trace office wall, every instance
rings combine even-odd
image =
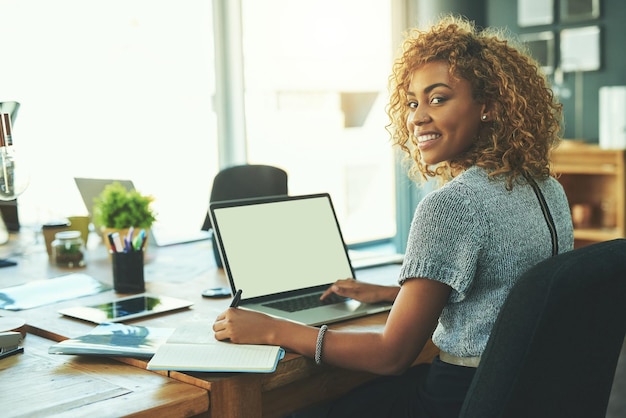
[[[463,15],[475,21],[477,25],[485,26],[485,0],[414,0],[419,25],[427,24],[435,19],[442,14],[451,12]]]
[[[597,143],[599,135],[599,88],[603,86],[620,85],[626,85],[626,55],[624,51],[624,22],[626,22],[626,2],[622,0],[601,0],[601,15],[599,19],[573,24],[560,23],[558,11],[559,0],[554,0],[555,6],[555,20],[553,24],[541,26],[520,28],[517,23],[517,0],[487,0],[486,9],[486,19],[489,26],[504,27],[509,27],[511,31],[519,34],[551,30],[555,33],[557,65],[559,53],[558,36],[560,30],[565,28],[598,25],[601,30],[601,41],[600,54],[601,68],[597,71],[584,72],[582,76],[583,85],[582,122],[581,136],[586,142]],[[575,74],[566,72],[562,88],[570,90],[571,96],[567,98],[561,95],[560,99],[564,106],[565,130],[565,138],[572,138],[576,137],[575,108]]]

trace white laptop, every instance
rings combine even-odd
[[[336,303],[326,304],[319,303],[319,295],[337,280],[355,276],[329,194],[278,197],[212,202],[209,207],[210,214],[225,270],[229,279],[233,295],[237,290],[242,289],[241,307],[259,311],[309,325],[320,325],[389,310],[392,304],[365,304],[349,299],[340,298]],[[294,307],[296,300],[307,299],[314,303],[314,307],[303,309]]]
[[[160,247],[164,246],[210,239],[211,235],[208,231],[202,231],[199,226],[197,230],[186,230],[176,225],[165,225],[157,221],[151,227],[149,243]],[[134,183],[130,180],[107,179],[75,177],[74,179],[90,217],[93,217],[93,213],[94,199],[100,195],[106,186],[114,182],[118,182],[124,186],[127,190],[135,190]],[[204,220],[199,219],[199,224]]]

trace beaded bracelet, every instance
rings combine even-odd
[[[317,338],[315,354],[314,360],[317,365],[321,365],[322,363],[322,348],[324,336],[326,331],[328,327],[327,325],[322,325],[320,328]]]

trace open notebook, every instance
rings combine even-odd
[[[234,344],[216,340],[211,330],[212,322],[189,322],[179,325],[165,343],[158,347],[155,354],[147,365],[147,370],[166,370],[212,372],[236,372],[259,373],[271,373],[275,370],[279,361],[283,358],[285,351],[280,346],[240,344]]]
[[[319,325],[372,314],[390,309],[391,304],[364,304],[354,300],[337,297],[330,303],[320,303],[319,297],[335,280],[355,277],[330,196],[326,193],[308,195],[276,197],[217,202],[210,203],[210,214],[225,270],[228,276],[233,294],[239,289],[243,291],[240,306],[311,325]]]

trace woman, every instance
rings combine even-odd
[[[276,344],[328,364],[387,375],[337,401],[331,407],[330,416],[418,416],[455,417],[458,413],[500,307],[519,275],[552,254],[551,235],[531,182],[537,183],[554,221],[560,253],[573,248],[573,234],[567,199],[559,183],[550,174],[549,153],[559,142],[561,106],[557,104],[536,62],[495,33],[481,32],[465,19],[447,16],[427,31],[412,30],[403,44],[403,53],[394,65],[390,81],[391,95],[388,110],[392,139],[412,163],[409,173],[418,183],[433,177],[445,184],[422,199],[414,214],[398,287],[367,285],[350,279],[338,280],[321,298],[333,293],[369,302],[388,300],[395,302],[382,332],[343,332],[305,326],[248,311],[231,308],[219,315],[213,327],[217,339],[240,343]],[[430,337],[442,353],[431,365],[409,368]]]

